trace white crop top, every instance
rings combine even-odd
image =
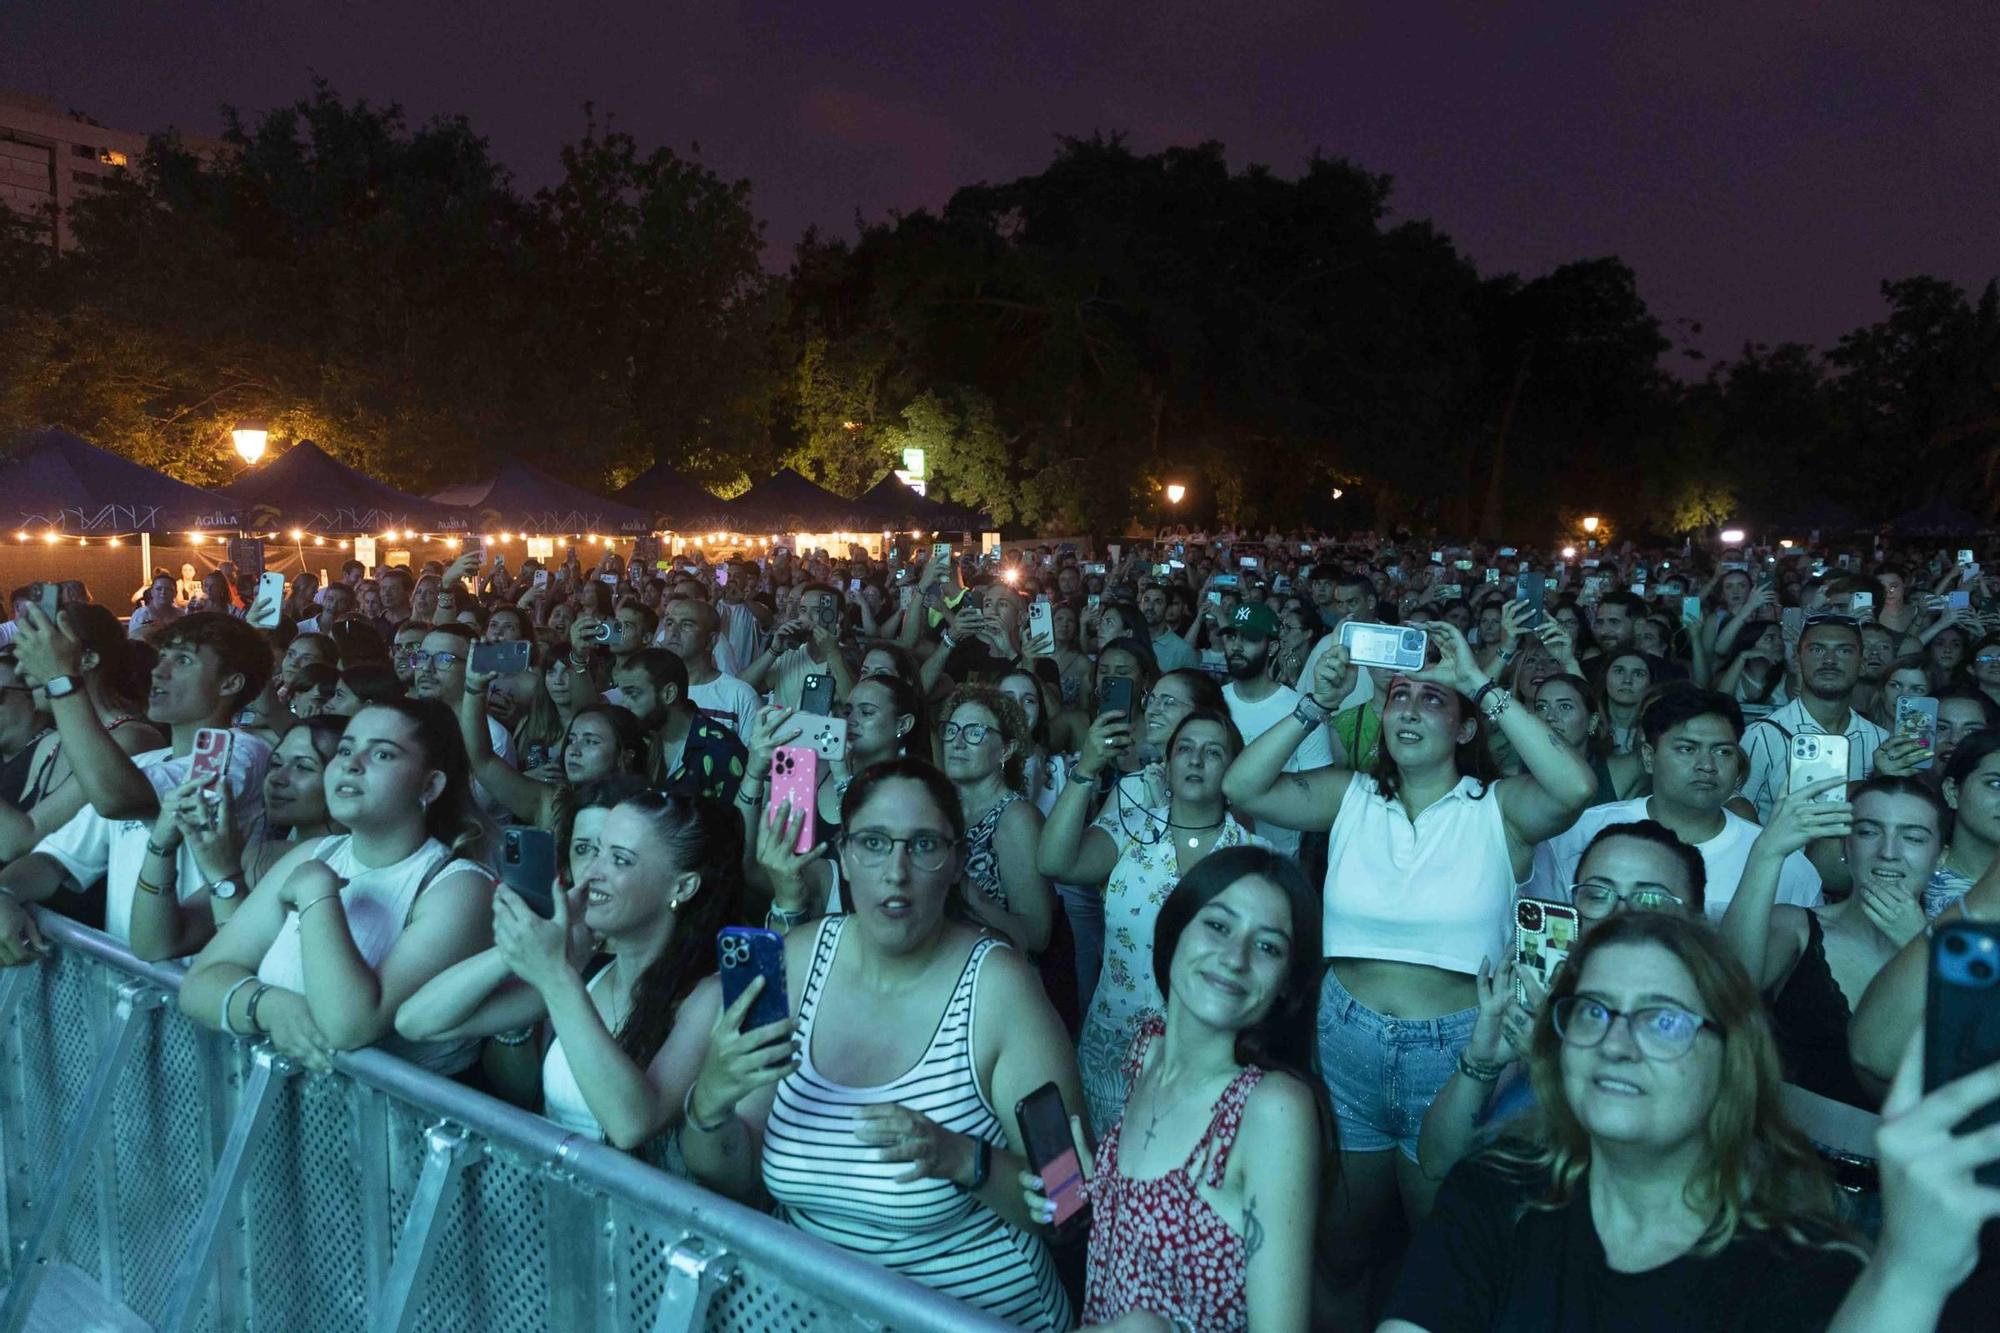
[[[1483,956],[1498,963],[1507,956],[1516,886],[1498,795],[1491,787],[1470,776],[1411,821],[1400,801],[1384,797],[1372,776],[1356,773],[1330,832],[1327,875],[1324,887],[1323,955],[1409,962],[1475,975]]]

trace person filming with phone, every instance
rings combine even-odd
[[[742,900],[742,831],[732,811],[716,801],[646,792],[629,797],[609,812],[597,833],[598,851],[574,888],[555,887],[552,918],[544,919],[504,885],[494,891],[494,946],[438,973],[397,1010],[396,1029],[407,1040],[427,1043],[494,1036],[547,1021],[552,1032],[541,1070],[544,1115],[569,1129],[627,1150],[646,1148],[649,1161],[683,1175],[677,1145],[659,1136],[675,1127],[705,1044],[705,1033],[674,1021],[684,1001],[716,967],[714,932],[739,918]],[[611,961],[593,972],[591,964],[602,953]]]
[[[767,1195],[790,1224],[1009,1322],[1036,1331],[1070,1328],[1070,1307],[1017,1178],[1026,1165],[1024,1133],[1012,1108],[1047,1083],[1055,1083],[1068,1107],[1080,1104],[1073,1049],[1029,959],[956,917],[950,909],[963,868],[964,817],[952,785],[929,764],[902,758],[856,776],[842,801],[839,859],[853,909],[790,932],[782,942],[783,1019],[745,1028],[745,1019],[770,982],[760,972],[730,1004],[718,982],[704,982],[683,1008],[679,1022],[707,1035],[707,1051],[687,1097],[681,1143],[690,1174],[710,1188],[740,1201]]]
[[[49,900],[60,890],[83,891],[101,879],[105,883],[104,930],[121,941],[131,941],[135,912],[154,917],[153,937],[198,942],[215,928],[203,890],[223,892],[223,884],[209,885],[186,847],[161,847],[148,836],[166,795],[185,782],[196,766],[197,741],[205,736],[216,796],[225,783],[241,837],[250,838],[262,822],[255,794],[271,755],[270,746],[245,732],[227,730],[234,715],[262,691],[273,664],[262,635],[233,617],[211,612],[190,613],[158,633],[146,719],[171,737],[169,746],[128,757],[82,680],[85,646],[66,624],[53,623],[38,606],[28,611],[14,645],[23,670],[40,681],[85,805],[0,873],[0,966],[30,962],[46,948],[26,908]],[[172,893],[144,873],[150,863],[158,873],[165,858],[176,861]]]
[[[1596,778],[1582,758],[1558,742],[1545,725],[1481,670],[1462,633],[1447,623],[1424,627],[1441,658],[1392,679],[1376,754],[1367,773],[1329,767],[1285,775],[1284,763],[1305,732],[1321,728],[1355,685],[1355,668],[1338,643],[1322,659],[1309,697],[1238,756],[1223,779],[1223,793],[1240,812],[1306,831],[1330,830],[1322,947],[1328,959],[1318,1018],[1321,1063],[1340,1122],[1342,1197],[1330,1226],[1327,1259],[1341,1293],[1339,1319],[1360,1324],[1379,1213],[1400,1198],[1407,1215],[1420,1215],[1433,1190],[1417,1168],[1417,1142],[1424,1111],[1453,1070],[1478,1016],[1477,974],[1482,960],[1500,956],[1510,943],[1516,887],[1528,879],[1534,845],[1567,829],[1596,792]],[[1525,766],[1519,777],[1494,778],[1485,727],[1499,726]]]

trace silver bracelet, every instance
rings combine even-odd
[[[1292,713],[1293,718],[1309,728],[1314,728],[1325,724],[1332,715],[1331,711],[1324,708],[1316,702],[1309,693],[1304,693]]]
[[[712,1134],[724,1129],[735,1117],[734,1108],[721,1119],[711,1124],[704,1124],[693,1115],[692,1106],[692,1097],[696,1084],[692,1081],[683,1097],[683,1123],[704,1134]]]
[[[224,1031],[233,1036],[249,1036],[255,1033],[244,1033],[235,1027],[230,1017],[230,1008],[236,994],[244,988],[258,980],[256,973],[251,973],[238,981],[226,991],[219,1014],[220,1024]]]

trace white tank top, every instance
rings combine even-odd
[[[1454,789],[1411,820],[1401,802],[1384,796],[1372,776],[1356,773],[1331,830],[1324,894],[1323,955],[1409,962],[1475,975],[1483,956],[1499,964],[1507,955],[1516,885],[1497,792],[1474,777],[1464,777]]]
[[[360,867],[353,854],[349,834],[325,838],[312,855],[345,881],[339,893],[355,949],[370,968],[377,970],[408,922],[420,890],[449,874],[470,870],[490,878],[490,872],[472,861],[451,858],[450,849],[435,838],[428,839],[411,855],[392,865],[373,868]],[[305,985],[299,915],[294,909],[288,913],[257,971],[261,981],[303,994]],[[477,1050],[477,1042],[409,1043],[391,1034],[378,1044],[387,1051],[435,1072],[454,1073],[470,1064]]]
[[[573,1072],[559,1035],[550,1042],[544,1057],[542,1072],[545,1117],[578,1135],[602,1141],[605,1133],[588,1105]],[[590,979],[586,991],[594,996],[599,982],[612,973],[613,968],[606,966]]]

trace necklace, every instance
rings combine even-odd
[[[1151,1091],[1152,1095],[1148,1123],[1144,1133],[1143,1149],[1150,1149],[1156,1136],[1160,1120],[1175,1111],[1208,1081],[1205,1077],[1191,1080],[1190,1086],[1163,1111],[1160,1105],[1160,1087],[1157,1080]]]
[[[1201,833],[1208,830],[1220,828],[1226,820],[1226,816],[1208,824],[1180,824],[1169,819],[1167,823],[1168,829],[1192,830],[1186,841],[1187,848],[1191,850],[1198,848]]]

